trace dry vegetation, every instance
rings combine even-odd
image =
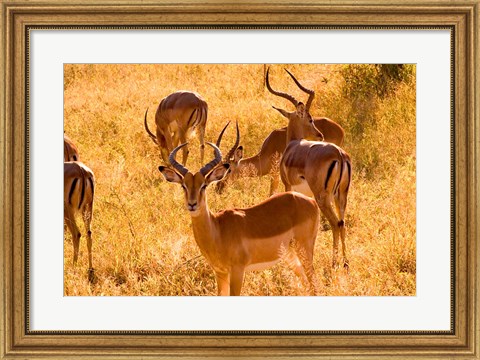
[[[286,126],[286,120],[270,106],[275,105],[291,110],[291,105],[269,93],[263,86],[264,65],[64,65],[64,108],[65,130],[77,145],[82,160],[94,171],[96,178],[96,194],[93,222],[93,251],[96,282],[88,283],[86,244],[82,237],[78,264],[74,268],[70,233],[65,234],[64,294],[72,295],[216,295],[215,275],[201,255],[195,243],[181,188],[165,181],[156,168],[162,163],[158,149],[144,131],[143,118],[146,108],[150,109],[148,119],[150,128],[154,130],[154,113],[161,98],[179,89],[198,91],[210,105],[206,134],[207,141],[214,141],[227,120],[238,120],[246,157],[255,154],[265,138],[273,129]],[[351,271],[330,271],[332,240],[331,231],[318,231],[314,262],[321,295],[415,295],[416,254],[415,237],[415,66],[406,67],[402,78],[382,78],[373,73],[375,66],[315,65],[287,65],[304,85],[317,91],[311,111],[313,116],[326,116],[340,123],[346,130],[345,150],[351,154],[354,172],[346,215],[348,256]],[[236,179],[221,196],[212,187],[206,192],[211,210],[254,205],[268,196],[270,178]],[[242,295],[302,295],[293,273],[281,263],[266,271],[246,274]],[[271,72],[272,86],[302,99],[306,96],[299,91],[280,65],[273,65]],[[199,169],[198,139],[193,139],[187,166],[193,170]],[[234,131],[231,127],[221,143],[224,152],[234,140]]]

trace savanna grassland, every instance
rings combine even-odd
[[[73,254],[70,233],[65,232],[64,251],[64,295],[216,295],[215,275],[201,255],[195,242],[181,187],[165,181],[157,169],[162,163],[159,150],[144,131],[143,120],[147,107],[149,128],[155,130],[154,115],[161,98],[177,90],[184,89],[199,92],[209,104],[206,140],[214,142],[227,121],[238,121],[245,157],[255,155],[271,130],[288,125],[286,120],[271,105],[293,111],[291,103],[268,92],[264,85],[264,64],[240,65],[86,65],[70,64],[64,66],[64,116],[65,132],[77,145],[81,158],[95,173],[96,181],[93,223],[93,257],[96,279],[92,284],[88,282],[86,242],[82,236],[79,260],[76,266],[72,265]],[[352,157],[353,173],[346,214],[347,244],[350,269],[331,270],[332,233],[321,224],[314,251],[314,263],[320,295],[367,296],[415,295],[416,274],[415,101],[415,67],[411,65],[400,66],[350,65],[275,65],[271,67],[270,77],[273,88],[290,94],[305,102],[307,96],[299,90],[282,68],[287,67],[302,84],[317,92],[310,111],[313,116],[325,116],[339,123],[346,131],[344,148]],[[222,194],[217,194],[212,185],[206,192],[211,211],[257,204],[269,196],[270,177],[241,178],[231,182]],[[304,293],[290,269],[281,262],[268,270],[247,273],[241,295],[296,295]],[[198,138],[190,139],[190,155],[186,166],[195,171],[200,168]],[[226,152],[236,139],[232,125],[223,138],[221,149]],[[212,151],[207,147],[205,162],[212,158]]]

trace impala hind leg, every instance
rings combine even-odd
[[[344,228],[344,221],[339,219],[333,207],[333,196],[330,194],[320,194],[315,196],[315,199],[321,211],[327,219],[331,227],[333,235],[333,251],[332,268],[337,268],[338,247],[338,243],[341,231],[341,228]]]
[[[179,145],[177,144],[182,144],[187,143],[187,137],[186,132],[182,131],[179,128],[178,132],[178,136],[176,135],[175,134],[176,138],[174,141],[173,146],[175,147]],[[182,148],[182,162],[185,167],[188,158],[189,152],[189,146],[187,145]]]
[[[346,255],[346,249],[345,232],[345,227],[344,223],[343,223],[340,228],[340,236],[342,244],[342,248],[343,264],[344,268],[348,270],[349,268],[349,262]]]
[[[77,263],[79,251],[79,247],[81,234],[75,221],[74,214],[69,210],[65,208],[64,210],[65,220],[66,224],[69,229],[72,236],[72,242],[74,251],[73,262],[74,266]]]
[[[338,195],[335,199],[335,201],[338,211],[340,219],[339,221],[340,231],[340,237],[342,245],[342,250],[343,262],[344,268],[349,269],[349,263],[346,254],[347,251],[346,246],[346,237],[345,220],[344,222],[345,216],[345,211],[347,203],[348,187],[347,188],[340,191]]]
[[[92,206],[87,206],[85,212],[84,210],[83,218],[87,235],[87,239],[88,261],[89,265],[88,272],[88,278],[90,282],[94,282],[95,278],[95,273],[92,263],[93,265],[92,257],[93,259],[92,252],[92,235],[91,228],[92,214],[93,216],[92,209],[93,211]]]
[[[348,270],[349,266],[349,262],[346,255],[347,250],[346,249],[346,233],[344,217],[345,210],[346,204],[346,195],[340,195],[337,197],[339,198],[335,197],[334,201],[337,211],[340,214],[338,223],[339,225],[340,237],[342,246],[342,250],[343,264],[344,268]]]
[[[157,133],[157,138],[158,144],[160,151],[161,156],[164,162],[167,163],[169,162],[168,158],[169,156],[169,152],[166,138],[164,137],[162,133],[158,132]]]

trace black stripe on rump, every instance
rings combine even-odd
[[[349,161],[347,161],[348,173],[348,183],[346,188],[346,192],[348,192],[351,180],[351,165]]]
[[[328,183],[331,176],[334,168],[338,161],[336,160],[332,162],[328,169],[327,174],[327,175],[324,186],[325,188],[326,189],[327,189]]]
[[[82,179],[81,184],[80,182],[81,188],[81,194],[80,201],[78,207],[78,209],[81,209],[84,199],[85,195],[85,175]]]
[[[194,114],[196,114],[198,110],[196,107],[192,112],[189,119],[187,123],[188,124],[187,127],[190,128],[195,128],[197,126],[198,120],[198,116],[195,116],[194,118]],[[195,121],[192,123],[191,124],[193,118]]]
[[[92,190],[92,199],[94,195],[94,183],[93,178],[89,177],[88,180],[90,183]]]
[[[202,120],[205,124],[208,116],[208,109],[206,106],[204,109],[203,107],[202,116]]]
[[[72,199],[78,179],[79,178],[75,178],[73,181],[71,186],[70,189],[68,197],[68,201],[71,206],[72,204]]]
[[[341,156],[342,162],[340,168],[340,173],[333,192],[334,194],[338,194],[338,190],[341,182],[342,180],[342,178],[344,163],[343,164],[344,159],[342,155]]]

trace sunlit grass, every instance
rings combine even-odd
[[[162,162],[158,149],[145,132],[143,122],[144,111],[149,107],[148,124],[154,130],[154,114],[160,100],[171,92],[181,89],[198,91],[210,105],[205,139],[214,142],[227,121],[238,120],[245,157],[256,154],[266,136],[274,129],[286,126],[287,122],[271,106],[282,107],[292,112],[291,104],[270,94],[263,86],[263,64],[251,65],[65,65],[65,131],[77,145],[81,158],[96,174],[96,189],[93,222],[93,258],[96,275],[95,283],[88,283],[86,245],[82,238],[78,265],[72,266],[73,251],[69,232],[65,237],[64,291],[66,295],[216,295],[216,286],[214,273],[201,255],[194,239],[189,215],[185,209],[183,193],[180,187],[164,181],[157,168]],[[347,130],[345,148],[352,157],[354,175],[349,196],[346,215],[349,273],[343,270],[331,271],[332,241],[331,231],[320,231],[316,243],[314,264],[321,295],[415,295],[416,268],[415,225],[415,87],[401,84],[390,97],[372,100],[373,104],[361,104],[342,95],[341,65],[287,65],[304,85],[315,89],[317,94],[311,110],[313,116],[326,116],[340,123]],[[209,206],[213,211],[255,205],[269,196],[270,177],[237,179],[220,195],[211,187],[207,192]],[[243,295],[302,295],[294,274],[281,262],[269,270],[247,274],[242,291]],[[271,85],[304,101],[306,97],[283,71],[283,66],[275,65],[271,71]],[[187,166],[193,170],[200,168],[198,140],[193,137]],[[225,134],[221,149],[225,152],[234,141],[233,127]],[[371,120],[358,129],[359,105]],[[205,158],[213,155],[209,149]]]

